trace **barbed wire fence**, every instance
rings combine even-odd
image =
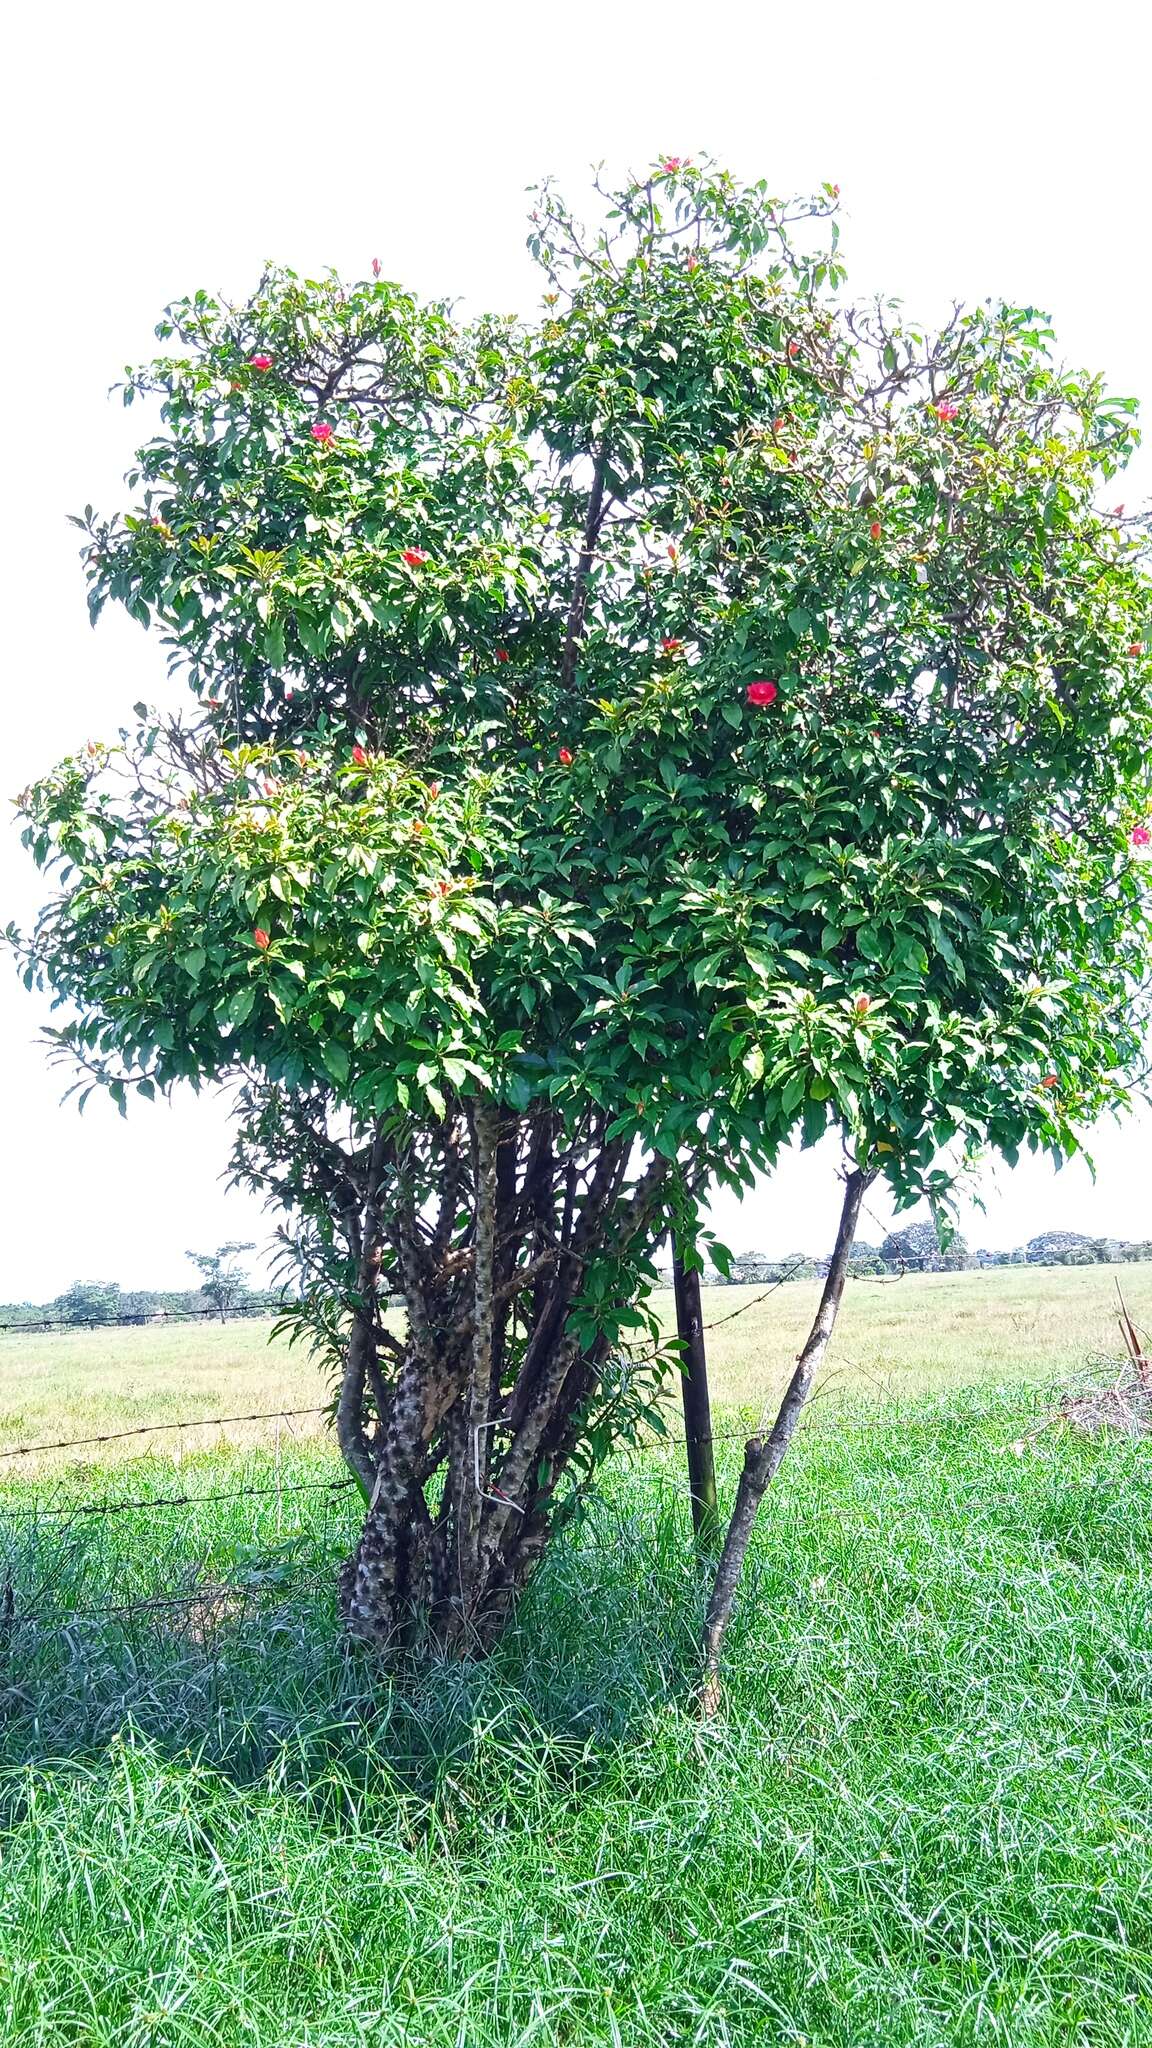
[[[217,1306],[164,1309],[90,1316],[53,1315],[49,1313],[0,1319],[0,1333],[32,1334],[53,1330],[111,1329],[133,1327],[154,1327],[206,1321],[225,1324],[235,1321],[256,1320],[272,1320],[283,1312],[283,1304],[262,1302],[229,1305],[222,1314]]]
[[[209,1620],[233,1619],[254,1606],[265,1610],[277,1597],[335,1590],[337,1567],[356,1529],[357,1482],[343,1469],[331,1477],[286,1477],[282,1468],[283,1430],[289,1430],[296,1450],[303,1444],[292,1425],[332,1416],[332,1401],[297,1407],[162,1419],[76,1436],[0,1446],[0,1645],[0,1654],[10,1645],[16,1628],[69,1629],[78,1623],[185,1614],[201,1632]],[[57,1491],[47,1501],[4,1498],[5,1472],[21,1473],[21,1462],[145,1439],[274,1424],[275,1442],[259,1448],[274,1455],[274,1477],[202,1492],[187,1488],[60,1502]],[[242,1576],[220,1577],[219,1542],[207,1531],[205,1555],[194,1560],[171,1543],[150,1558],[154,1571],[179,1567],[192,1581],[179,1591],[148,1593],[139,1599],[63,1600],[58,1597],[66,1581],[80,1593],[94,1552],[88,1542],[69,1552],[68,1540],[82,1530],[103,1529],[125,1517],[196,1516],[201,1510],[249,1502],[275,1506],[275,1542],[262,1555],[247,1546]],[[346,1510],[335,1527],[330,1514],[306,1529],[310,1549],[331,1553],[326,1569],[318,1574],[288,1568],[309,1562],[297,1540],[294,1558],[286,1558],[282,1542],[285,1504],[304,1505]],[[621,1446],[622,1458],[681,1458],[684,1440],[675,1428]],[[748,1300],[703,1325],[705,1332],[721,1328],[759,1306],[795,1275],[793,1266]],[[1040,1416],[1052,1416],[1054,1389],[1050,1384],[1012,1389],[1014,1413],[1019,1417],[1021,1397],[1030,1401]],[[714,1445],[743,1443],[759,1427],[748,1418],[731,1427],[712,1430],[707,1440]],[[887,1405],[883,1418],[853,1417],[853,1426],[893,1429],[893,1414]],[[55,1543],[47,1561],[37,1553],[36,1533],[51,1524]],[[1087,1365],[1095,1373],[1114,1362],[1095,1357]],[[104,1567],[118,1563],[115,1550],[100,1553]],[[46,1563],[47,1577],[32,1585],[38,1566]],[[50,1480],[57,1490],[63,1474],[53,1469]]]

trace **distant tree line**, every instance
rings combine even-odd
[[[64,1292],[45,1303],[0,1303],[0,1323],[15,1324],[60,1321],[82,1326],[101,1323],[148,1322],[165,1318],[219,1316],[220,1304],[202,1289],[180,1290],[124,1289],[115,1281],[76,1281]],[[225,1315],[251,1316],[262,1309],[275,1314],[284,1303],[281,1292],[247,1289],[226,1304]]]
[[[919,1221],[892,1232],[878,1246],[858,1239],[851,1253],[851,1273],[856,1277],[885,1277],[907,1272],[963,1271],[1006,1266],[1055,1266],[1152,1262],[1152,1240],[1132,1241],[1059,1230],[1044,1232],[1011,1251],[973,1250],[959,1232],[942,1242],[932,1221]],[[705,1282],[716,1285],[769,1285],[787,1278],[812,1279],[825,1276],[828,1259],[800,1251],[776,1258],[748,1250],[731,1258],[722,1271],[716,1265],[705,1270]]]
[[[283,1306],[283,1291],[252,1290],[245,1271],[238,1263],[239,1254],[255,1248],[249,1243],[229,1242],[208,1253],[190,1251],[186,1254],[202,1275],[200,1287],[187,1290],[123,1289],[118,1281],[77,1281],[50,1302],[0,1304],[0,1323],[15,1324],[60,1321],[81,1326],[213,1315],[224,1321],[231,1315],[252,1315],[265,1307],[270,1314]]]

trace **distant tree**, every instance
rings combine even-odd
[[[1044,1232],[1029,1240],[1024,1252],[1029,1264],[1062,1264],[1091,1262],[1094,1257],[1091,1240],[1085,1234],[1064,1230]]]
[[[213,1253],[186,1252],[186,1256],[194,1263],[201,1274],[201,1291],[215,1306],[223,1323],[228,1313],[247,1291],[248,1273],[236,1264],[238,1255],[256,1248],[252,1243],[235,1241],[222,1245]]]
[[[956,1232],[942,1245],[935,1223],[921,1220],[892,1233],[885,1239],[880,1256],[886,1266],[901,1266],[910,1271],[947,1271],[964,1270],[973,1263],[966,1240]]]
[[[114,1320],[120,1312],[121,1294],[119,1283],[74,1281],[69,1289],[53,1301],[49,1308],[67,1321],[78,1324],[108,1322]]]

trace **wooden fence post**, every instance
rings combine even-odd
[[[673,1273],[678,1337],[681,1341],[680,1368],[688,1472],[694,1532],[698,1547],[705,1550],[713,1545],[718,1533],[718,1508],[707,1365],[703,1331],[699,1270],[687,1270],[678,1245],[674,1240]]]

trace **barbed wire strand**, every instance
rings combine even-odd
[[[0,1449],[0,1460],[66,1449],[94,1446],[147,1434],[179,1431],[184,1429],[214,1427],[237,1423],[285,1420],[328,1413],[331,1405],[326,1403],[319,1406],[227,1416],[191,1417],[178,1420],[143,1424],[120,1430],[85,1437],[22,1445]]]
[[[230,1309],[222,1319],[215,1308],[157,1311],[93,1317],[33,1316],[0,1320],[0,1332],[44,1331],[54,1329],[84,1329],[147,1328],[209,1320],[222,1322],[264,1319],[269,1321],[284,1312],[284,1306],[263,1304],[248,1306],[239,1305]]]
[[[266,1591],[295,1595],[335,1586],[336,1572],[331,1572],[292,1582],[290,1586],[263,1587],[224,1581],[201,1586],[186,1594],[150,1597],[113,1606],[21,1610],[0,1601],[0,1631],[30,1624],[57,1627],[81,1620],[101,1620],[133,1614],[198,1605],[208,1606],[219,1600],[234,1600],[239,1596],[246,1606],[254,1596]]]
[[[806,1257],[793,1262],[792,1266],[759,1294],[726,1315],[700,1325],[702,1334],[717,1328],[735,1319],[761,1303],[796,1274],[801,1267],[810,1263]]]
[[[13,1508],[0,1503],[0,1515],[26,1520],[63,1519],[82,1516],[104,1516],[127,1512],[173,1507],[194,1507],[246,1498],[271,1498],[306,1492],[338,1492],[355,1485],[354,1477],[350,1474],[335,1480],[295,1482],[264,1487],[243,1487],[210,1493],[161,1495],[111,1502],[82,1502],[56,1508]]]

